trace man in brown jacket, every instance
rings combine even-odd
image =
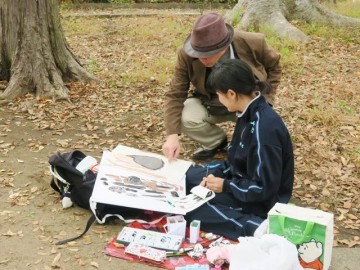
[[[194,152],[193,159],[205,160],[214,156],[217,152],[225,150],[227,146],[227,139],[226,132],[215,124],[227,121],[235,121],[235,114],[229,113],[219,101],[215,92],[207,87],[206,82],[212,68],[218,61],[231,58],[239,58],[250,66],[258,80],[269,82],[272,87],[270,94],[265,96],[268,102],[272,104],[276,88],[280,82],[281,74],[280,55],[267,45],[263,34],[240,31],[235,31],[230,25],[226,24],[222,16],[215,13],[208,13],[198,18],[194,25],[191,33],[177,53],[177,60],[173,77],[170,84],[170,90],[166,93],[165,114],[165,126],[167,137],[162,149],[164,154],[170,161],[176,159],[180,152],[179,136],[182,132],[199,143],[201,147]]]

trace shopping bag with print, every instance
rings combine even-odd
[[[286,237],[291,242],[296,245],[300,263],[305,270],[329,270],[332,255],[333,235],[333,214],[319,210],[301,207],[289,204],[278,203],[268,212],[269,228],[269,233]]]

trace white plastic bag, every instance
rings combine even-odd
[[[271,234],[266,234],[259,238],[251,237],[239,237],[239,244],[229,246],[230,251],[229,262],[229,270],[260,270],[264,269],[269,270],[303,270],[299,262],[296,246],[283,237]]]

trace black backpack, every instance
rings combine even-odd
[[[94,186],[96,178],[96,174],[92,170],[87,170],[84,174],[75,168],[86,156],[84,153],[78,150],[73,151],[65,153],[60,153],[58,152],[49,158],[50,170],[53,176],[50,185],[53,189],[60,193],[61,197],[69,197],[71,201],[80,207],[87,209],[90,209],[89,202]]]
[[[51,180],[50,185],[55,191],[59,192],[62,198],[69,197],[73,203],[80,207],[91,210],[89,202],[96,180],[96,173],[95,173],[89,169],[84,174],[75,168],[86,156],[83,152],[76,150],[71,152],[61,153],[58,152],[49,158],[50,170],[53,177]],[[56,245],[61,245],[77,239],[83,236],[97,219],[106,222],[116,218],[125,219],[122,217],[131,218],[137,218],[139,214],[143,213],[143,210],[129,208],[125,207],[103,204],[98,203],[96,209],[96,214],[92,213],[86,225],[84,230],[80,235],[56,242]]]

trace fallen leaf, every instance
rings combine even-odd
[[[16,233],[14,233],[10,230],[6,231],[8,232],[2,234],[2,235],[10,237],[16,235]]]
[[[349,209],[350,209],[352,205],[351,201],[348,201],[344,203],[343,206],[344,208]]]
[[[349,213],[348,215],[347,213],[347,217],[353,220],[357,220],[358,218],[358,217],[354,215]]]
[[[99,264],[96,262],[93,261],[89,264],[92,264],[90,265],[96,268],[99,268]]]

